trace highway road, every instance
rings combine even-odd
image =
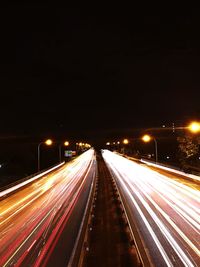
[[[145,266],[200,266],[200,191],[200,185],[194,185],[193,181],[185,183],[179,176],[176,179],[176,174],[171,175],[167,172],[160,173],[147,167],[134,162],[107,150],[102,150],[103,157],[117,184],[121,194],[131,226],[132,230],[136,235],[139,250]]]
[[[90,149],[72,161],[64,165],[58,169],[36,180],[6,197],[0,198],[0,266],[66,266],[69,260],[74,247],[88,197],[93,180],[96,167],[95,154],[93,149]]]

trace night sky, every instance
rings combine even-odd
[[[91,9],[85,7],[65,8],[54,6],[20,4],[5,7],[1,9],[0,19],[1,23],[1,49],[0,72],[1,103],[0,107],[1,121],[1,138],[12,136],[28,136],[40,138],[48,135],[55,136],[66,136],[72,139],[86,139],[96,142],[102,138],[120,134],[125,135],[139,128],[157,127],[163,124],[171,125],[172,122],[182,124],[191,118],[198,118],[200,111],[200,62],[200,52],[199,13],[196,9],[164,7],[156,9],[152,6],[136,8],[127,7],[102,7]]]

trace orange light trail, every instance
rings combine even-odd
[[[61,235],[70,215],[79,201],[81,201],[80,197],[83,189],[86,185],[90,187],[91,181],[89,176],[94,166],[95,159],[94,150],[90,149],[72,161],[48,174],[44,174],[44,176],[29,183],[24,187],[9,195],[5,198],[0,199],[0,266],[21,266],[26,262],[30,253],[35,260],[31,264],[31,266],[39,266],[38,263],[42,262],[44,257],[47,262],[49,256],[49,247],[57,244],[57,236]]]

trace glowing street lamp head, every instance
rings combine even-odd
[[[87,143],[86,142],[86,147],[89,148],[91,147],[91,145]]]
[[[142,138],[143,141],[145,142],[149,142],[151,140],[151,136],[147,134],[145,134]]]
[[[110,145],[110,142],[107,142],[106,145]]]
[[[64,146],[69,146],[69,142],[67,141],[65,141],[64,144]]]
[[[195,122],[191,122],[188,127],[188,128],[192,133],[196,133],[200,132],[200,122],[193,121]]]
[[[53,143],[51,139],[47,139],[45,142],[45,144],[49,146],[49,145],[53,145],[51,144]]]
[[[123,144],[128,144],[129,142],[129,140],[128,139],[124,139],[123,142]]]

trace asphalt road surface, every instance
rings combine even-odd
[[[90,149],[74,160],[66,164],[62,167],[25,186],[20,190],[5,197],[0,202],[0,266],[66,266],[70,258],[79,229],[92,182],[95,166],[95,159],[94,150]]]
[[[177,175],[166,173],[161,173],[141,165],[109,151],[103,149],[102,154],[105,161],[112,174],[115,178],[119,188],[123,195],[134,232],[136,227],[139,236],[143,245],[143,249],[140,253],[146,255],[152,265],[159,266],[200,266],[200,208],[200,196],[199,185],[194,186],[193,181],[185,183],[178,175],[177,179],[172,179]]]

